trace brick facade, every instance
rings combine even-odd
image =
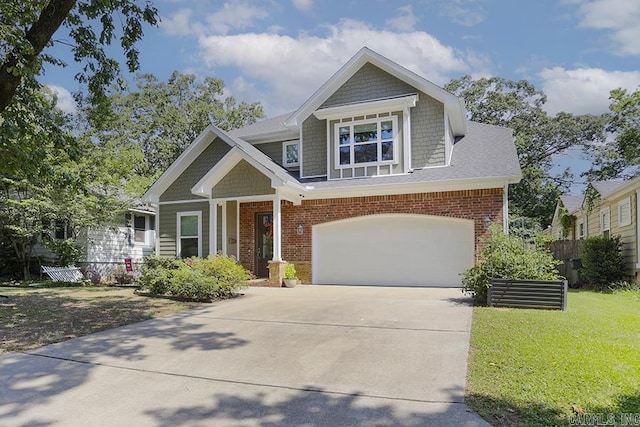
[[[422,214],[474,220],[475,226],[475,252],[477,258],[482,245],[482,240],[488,234],[483,220],[488,216],[495,223],[502,224],[503,216],[503,190],[499,188],[489,189],[395,195],[313,200],[304,200],[299,207],[289,202],[282,202],[282,253],[283,259],[300,265],[304,271],[299,274],[301,280],[305,283],[310,283],[312,266],[308,267],[311,261],[312,243],[312,226],[319,224],[366,215],[393,213]],[[255,272],[255,214],[272,212],[273,206],[272,201],[262,202],[240,203],[240,260]],[[304,234],[299,237],[295,231],[299,223],[304,224]]]

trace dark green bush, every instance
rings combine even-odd
[[[143,275],[137,280],[140,286],[154,295],[170,295],[181,299],[195,301],[208,301],[231,297],[241,288],[246,286],[246,281],[250,278],[248,272],[232,258],[216,254],[205,259],[197,258],[192,258],[181,260],[152,257],[145,259],[145,265],[143,269]]]
[[[625,278],[625,262],[622,252],[622,242],[620,236],[613,236],[609,237],[601,236],[593,236],[586,239],[582,244],[582,266],[581,275],[586,284],[594,286],[599,290],[607,290],[610,284],[621,281]]]
[[[550,280],[558,280],[558,273],[556,268],[559,263],[544,246],[544,240],[540,237],[527,242],[519,238],[511,236],[506,236],[498,226],[492,226],[489,237],[486,241],[481,253],[481,260],[473,267],[465,271],[462,275],[463,292],[472,295],[476,304],[486,304],[487,292],[491,278],[514,279]]]

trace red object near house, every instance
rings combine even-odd
[[[133,272],[132,258],[126,258],[125,260],[125,264],[126,272]]]

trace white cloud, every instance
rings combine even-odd
[[[162,17],[159,26],[166,34],[173,36],[186,36],[194,34],[196,32],[191,23],[190,20],[192,13],[192,9],[180,9],[170,17]]]
[[[640,81],[640,71],[608,71],[597,68],[580,68],[572,70],[567,70],[561,67],[545,68],[539,75],[542,80],[542,88],[548,99],[545,109],[551,114],[555,114],[561,111],[565,111],[575,114],[601,114],[608,111],[609,101],[609,92],[613,89],[620,87],[635,91]]]
[[[483,4],[483,0],[446,0],[442,2],[439,11],[440,16],[448,17],[453,22],[460,25],[470,27],[478,24],[486,19]]]
[[[244,29],[253,27],[255,21],[269,17],[266,10],[251,5],[247,2],[239,1],[229,1],[224,4],[221,10],[207,17],[207,21],[211,26],[215,33],[221,34],[225,34],[234,29]]]
[[[292,0],[291,2],[296,9],[306,12],[310,11],[313,7],[314,5],[314,1],[312,0]]]
[[[640,55],[640,25],[637,24],[640,20],[640,1],[634,0],[583,0],[578,7],[578,13],[580,16],[580,27],[609,31],[609,37],[611,40],[611,49],[616,53],[620,55]]]
[[[63,87],[58,85],[48,84],[47,87],[57,96],[56,104],[59,109],[68,114],[75,114],[77,110],[75,101],[71,93],[67,89]]]
[[[401,32],[407,32],[414,31],[418,21],[417,17],[414,14],[412,5],[408,5],[398,8],[398,13],[394,17],[387,20],[386,25],[392,29]]]
[[[225,35],[234,30],[241,30],[253,27],[257,21],[268,17],[268,12],[245,1],[235,0],[231,0],[223,4],[221,8],[214,13],[201,13],[194,17],[194,10],[186,8],[177,10],[173,15],[167,17],[163,17],[160,23],[160,27],[167,35],[174,36],[185,36],[196,35],[200,36],[212,33]]]
[[[390,59],[440,85],[445,84],[453,76],[471,72],[467,56],[439,42],[434,36],[422,31],[399,33],[374,29],[360,21],[344,20],[336,25],[327,26],[328,34],[323,37],[303,33],[294,38],[286,35],[262,33],[250,33],[226,36],[218,35],[200,38],[199,42],[204,61],[211,67],[230,66],[237,68],[246,81],[242,84],[245,90],[250,87],[248,82],[264,88],[255,100],[263,101],[269,115],[291,111],[300,105],[363,46],[367,46]]]

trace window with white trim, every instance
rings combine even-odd
[[[200,210],[195,212],[179,212],[177,215],[177,258],[187,258],[196,256],[201,257],[202,255],[202,239],[201,216]]]
[[[630,197],[618,202],[618,226],[626,226],[631,224],[631,202]]]
[[[378,115],[378,118],[337,123],[334,126],[334,138],[336,146],[335,155],[335,164],[337,168],[350,168],[356,166],[363,166],[398,163],[398,119],[396,115],[386,116]]]
[[[140,215],[134,215],[133,220],[134,235],[134,239],[136,243],[146,243],[147,218],[146,216]]]
[[[283,165],[286,167],[290,167],[299,166],[299,141],[290,141],[288,142],[283,142]]]
[[[600,211],[600,229],[603,236],[608,237],[610,233],[610,210],[611,209],[607,208]]]
[[[585,236],[585,226],[584,221],[580,221],[577,225],[578,231],[578,239],[580,240],[584,240]]]

